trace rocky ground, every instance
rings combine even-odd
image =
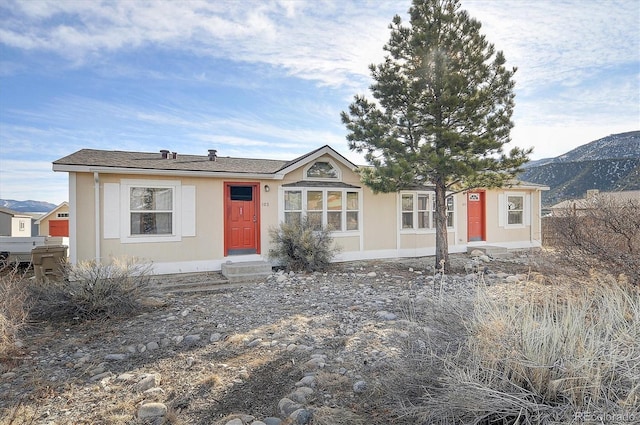
[[[408,344],[418,344],[413,328],[429,326],[434,334],[450,334],[450,323],[436,322],[425,324],[434,305],[452,309],[452,320],[463,322],[465,311],[469,314],[477,286],[488,287],[497,294],[532,281],[529,255],[522,254],[502,261],[456,254],[452,262],[454,273],[442,279],[431,267],[433,258],[336,264],[327,273],[299,274],[276,273],[260,283],[218,286],[208,293],[161,293],[145,301],[148,307],[133,318],[87,322],[33,322],[20,342],[22,354],[0,365],[0,424],[135,424],[148,423],[241,425],[314,424],[387,424],[404,422],[375,400],[380,392],[380,379],[389,363],[397,361]],[[161,279],[181,279],[176,276]]]

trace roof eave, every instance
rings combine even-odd
[[[167,176],[194,177],[238,178],[249,179],[276,180],[283,178],[273,173],[253,173],[231,172],[200,171],[194,170],[178,170],[156,169],[148,169],[117,167],[110,167],[75,165],[59,164],[53,163],[53,171],[58,172],[78,172],[108,174],[129,174],[144,175]]]

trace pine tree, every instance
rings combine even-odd
[[[505,155],[503,146],[510,142],[511,118],[514,106],[514,74],[517,68],[507,69],[505,57],[480,33],[481,23],[462,10],[458,0],[414,0],[410,10],[410,25],[405,27],[397,14],[389,27],[391,33],[390,40],[383,48],[387,53],[383,63],[369,65],[374,82],[370,88],[374,101],[357,94],[347,113],[342,111],[341,118],[348,131],[347,138],[350,149],[364,154],[371,167],[361,169],[363,182],[376,192],[390,192],[417,187],[432,187],[435,191],[436,267],[443,261],[448,270],[447,209],[446,198],[457,192],[480,187],[499,187],[509,184],[532,150],[515,148]]]

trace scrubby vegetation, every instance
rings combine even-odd
[[[624,274],[634,285],[640,285],[640,200],[617,200],[613,198],[604,196],[596,196],[588,201],[587,208],[576,211],[567,211],[563,217],[555,218],[551,221],[556,238],[555,248],[559,251],[561,257],[574,267],[586,272],[593,268],[605,270],[615,275]]]
[[[278,227],[270,229],[270,235],[272,239],[272,247],[269,252],[269,257],[274,261],[283,266],[288,270],[313,272],[325,270],[339,251],[339,248],[335,246],[329,228],[320,228],[305,217],[300,220],[290,223],[281,223]]]
[[[2,264],[0,267],[0,360],[12,355],[16,349],[15,345],[19,332],[24,326],[28,317],[28,293],[23,281],[24,271],[18,265]]]
[[[391,382],[383,382],[383,388],[394,393],[385,395],[400,416],[412,418],[418,423],[439,424],[540,424],[565,423],[599,417],[619,418],[621,423],[631,423],[640,418],[640,291],[625,281],[618,281],[609,275],[597,274],[586,278],[578,285],[540,286],[528,295],[504,297],[481,287],[476,300],[473,315],[466,320],[465,342],[431,334],[419,326],[400,361],[387,374]],[[463,315],[441,310],[430,322],[437,320],[458,323],[465,321]],[[428,330],[429,322],[421,323]],[[420,317],[415,312],[408,317]]]
[[[111,264],[104,264],[88,261],[66,267],[65,274],[65,279],[51,280],[41,283],[35,283],[30,286],[34,302],[32,313],[35,317],[68,319],[74,318],[85,319],[106,318],[124,316],[137,312],[141,308],[143,298],[147,292],[150,276],[150,265],[137,262],[131,259],[115,259]]]

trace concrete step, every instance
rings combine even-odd
[[[224,263],[222,264],[221,269],[222,275],[232,283],[237,282],[257,281],[265,279],[272,274],[272,268],[271,264],[265,261],[250,261],[252,262]]]
[[[495,259],[500,258],[507,258],[513,255],[509,252],[508,248],[496,246],[475,246],[473,247],[468,247],[467,252],[470,253],[475,250],[479,250],[483,252],[488,256]]]

